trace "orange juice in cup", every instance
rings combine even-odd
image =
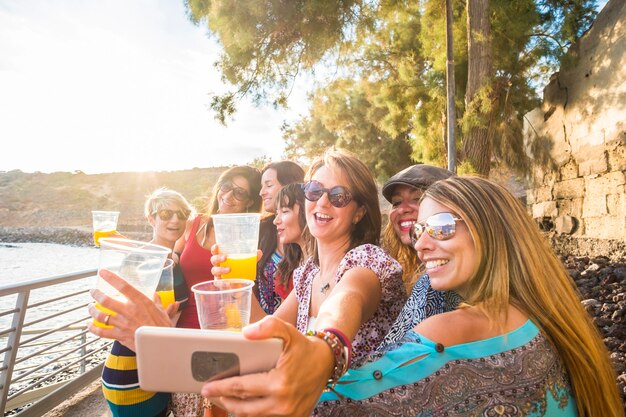
[[[225,267],[230,267],[230,272],[221,276],[224,278],[242,278],[252,280],[256,280],[256,274],[257,256],[255,252],[251,254],[241,254],[227,255],[227,260],[219,265]]]
[[[159,296],[162,304],[165,309],[171,304],[175,303],[175,296],[173,286],[173,267],[174,263],[172,259],[167,259],[163,268],[159,281],[157,285],[156,292]]]
[[[115,211],[92,211],[93,231],[94,244],[97,246],[100,246],[99,242],[101,238],[108,237],[116,233],[117,226],[119,214],[119,212]]]
[[[94,231],[93,234],[94,244],[99,247],[99,240],[102,238],[109,237],[109,236],[117,234],[117,230],[109,230],[105,231],[97,230],[99,231]]]
[[[199,322],[202,329],[220,330],[240,332],[243,327],[249,324],[251,308],[252,287],[255,285],[253,281],[245,279],[222,279],[198,283],[191,288],[195,298]]]
[[[108,315],[112,316],[116,314],[115,312],[103,306],[98,303],[95,304],[96,309],[97,309],[103,312]],[[94,319],[93,324],[97,327],[108,329],[112,328],[115,326],[108,325],[99,321]]]

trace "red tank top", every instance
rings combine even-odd
[[[177,327],[182,328],[200,328],[197,312],[195,297],[191,289],[192,286],[200,282],[213,280],[214,278],[211,272],[212,265],[210,260],[211,254],[210,250],[206,249],[199,244],[196,236],[202,215],[198,215],[193,221],[189,237],[186,242],[180,258],[180,267],[184,277],[189,293],[189,301],[182,311],[177,323]]]

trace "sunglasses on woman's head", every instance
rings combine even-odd
[[[329,189],[323,187],[321,183],[317,181],[310,181],[303,184],[302,186],[304,193],[306,199],[313,202],[317,201],[322,197],[324,193],[327,193],[329,201],[334,207],[339,208],[347,206],[353,200],[351,193],[346,187],[340,186],[335,186]]]
[[[423,222],[414,224],[411,228],[410,233],[411,245],[414,246],[424,232],[434,239],[443,241],[450,239],[455,235],[456,229],[456,222],[463,220],[450,213],[438,213],[429,217]]]
[[[230,182],[226,182],[220,186],[220,191],[224,193],[229,193],[227,192],[233,191],[233,195],[235,199],[242,202],[247,200],[249,197],[248,191],[243,188],[237,186]]]
[[[152,213],[153,216],[156,215],[163,221],[167,221],[171,219],[176,214],[179,220],[187,220],[189,217],[190,213],[186,211],[181,210],[173,211],[175,210],[165,209],[160,209]]]

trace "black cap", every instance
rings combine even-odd
[[[382,191],[383,196],[390,202],[392,197],[393,189],[396,185],[405,185],[423,189],[427,188],[436,181],[448,178],[455,174],[445,169],[423,164],[416,164],[405,169],[392,176],[383,186]]]

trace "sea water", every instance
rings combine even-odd
[[[23,282],[93,269],[97,269],[99,253],[99,249],[94,247],[82,247],[66,245],[45,243],[0,243],[0,287]],[[95,285],[95,273],[93,278],[88,278],[56,285],[45,289],[34,290],[29,297],[29,303],[34,303],[41,300],[72,293],[76,291],[87,290]],[[53,314],[66,307],[61,303],[54,303],[42,307],[33,313],[33,319],[37,319],[48,314]],[[15,306],[16,295],[0,296],[0,312]],[[82,309],[67,316],[68,317],[79,317],[86,314],[86,309]],[[11,320],[10,316],[0,317],[0,326],[6,326]],[[85,294],[82,298],[85,302],[91,301],[89,295]]]
[[[0,243],[0,286],[46,277],[98,268],[98,261],[99,249],[94,247],[84,247],[46,243]]]

